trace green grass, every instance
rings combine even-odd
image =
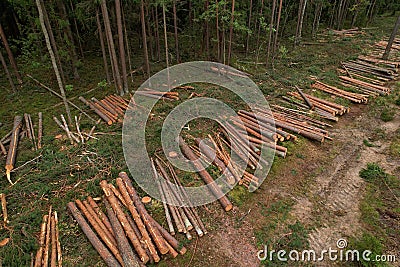
[[[380,116],[381,120],[385,122],[392,121],[394,118],[395,113],[394,110],[388,108],[384,108],[383,111],[382,111]]]
[[[368,250],[372,251],[371,258],[383,254],[394,247],[399,247],[399,241],[396,237],[400,235],[399,223],[395,218],[400,215],[400,211],[398,207],[398,201],[400,198],[400,181],[397,177],[387,174],[383,168],[376,163],[368,163],[366,167],[361,170],[359,176],[367,182],[366,192],[364,197],[360,204],[361,220],[364,225],[364,230],[361,235],[356,236],[350,240],[350,248],[361,251]],[[378,264],[362,260],[358,266],[389,266],[385,263]]]

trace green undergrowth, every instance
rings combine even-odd
[[[367,182],[365,195],[360,204],[361,220],[364,226],[364,229],[361,235],[354,237],[350,240],[351,249],[358,249],[359,251],[370,250],[374,253],[370,256],[386,254],[390,251],[396,250],[400,244],[398,238],[400,234],[400,225],[397,219],[400,215],[399,203],[400,195],[400,179],[385,172],[385,170],[376,163],[368,163],[367,167],[362,169],[359,174],[361,178]],[[368,262],[361,259],[360,266],[390,266],[385,263],[381,263],[381,265],[374,265],[377,263]]]

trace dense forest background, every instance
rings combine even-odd
[[[212,60],[231,65],[239,59],[251,61],[257,64],[273,64],[275,58],[286,54],[293,46],[301,43],[303,37],[313,38],[323,29],[339,30],[355,27],[368,27],[375,17],[384,14],[393,15],[400,7],[399,0],[302,0],[298,1],[262,0],[237,1],[233,0],[205,0],[201,1],[181,0],[109,0],[81,1],[73,0],[63,1],[59,0],[45,1],[10,0],[0,2],[1,44],[1,55],[3,67],[11,66],[10,72],[14,82],[22,83],[17,64],[29,63],[34,69],[44,63],[50,66],[50,59],[58,70],[57,79],[60,87],[65,88],[71,80],[80,78],[80,70],[88,58],[103,58],[103,73],[99,79],[110,84],[114,83],[117,90],[121,95],[129,91],[128,76],[136,70],[141,70],[148,75],[154,72],[153,63],[161,63],[165,66],[191,60]],[[4,60],[6,53],[10,61]],[[18,58],[18,63],[13,58]]]

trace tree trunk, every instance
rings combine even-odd
[[[218,62],[221,62],[221,42],[220,38],[219,21],[219,11],[218,4],[219,6],[218,0],[216,0],[216,29],[217,47],[217,58]]]
[[[400,25],[400,16],[398,17],[393,30],[390,37],[384,53],[383,55],[383,59],[386,60],[387,60],[393,43],[396,35],[399,29]]]
[[[65,84],[65,77],[62,64],[58,51],[57,44],[55,40],[52,28],[50,22],[43,0],[40,0],[41,5],[43,13],[44,22],[48,32],[49,38],[49,40],[55,55],[56,61],[59,67],[59,70],[60,74],[63,84]]]
[[[158,8],[157,6],[156,6],[154,7],[155,17],[155,30],[156,46],[157,58],[159,62],[161,59],[161,47],[160,43],[159,28]]]
[[[298,45],[300,42],[301,37],[302,33],[302,29],[304,16],[305,11],[307,2],[307,0],[302,0],[300,1],[299,10],[299,14],[297,26],[295,41],[295,45]]]
[[[9,60],[13,69],[14,69],[15,75],[17,79],[19,84],[23,84],[21,83],[23,82],[19,73],[15,59],[12,52],[10,48],[4,32],[1,23],[0,25],[0,36],[6,50]]]
[[[132,70],[131,56],[130,52],[131,52],[129,43],[128,39],[128,35],[127,30],[125,17],[124,12],[122,12],[122,16],[124,31],[125,42],[127,54],[128,63],[129,71],[131,77],[131,81],[132,83],[134,82]]]
[[[248,26],[247,24],[248,29],[246,30],[248,30],[246,39],[245,56],[247,57],[249,50],[249,45],[250,35],[250,31],[249,33],[251,26],[252,12],[253,4],[253,0],[250,0],[249,9]]]
[[[278,11],[277,19],[276,30],[275,34],[274,41],[272,49],[272,61],[273,63],[276,54],[277,44],[278,39],[279,31],[281,16],[283,1],[284,0],[280,0]]]
[[[145,18],[144,4],[144,0],[141,0],[141,5],[140,9],[141,15],[142,33],[143,47],[144,51],[145,67],[148,77],[150,77],[150,69],[148,52],[147,41],[146,31]]]
[[[69,107],[66,96],[63,83],[61,79],[60,73],[57,64],[53,50],[50,43],[48,32],[45,25],[43,12],[40,0],[35,0],[38,10],[40,23],[42,28],[43,33],[45,37],[46,44],[48,51],[49,52],[52,64],[57,80],[61,94],[66,110],[67,115],[69,123],[72,124],[72,120]]]
[[[320,18],[322,11],[322,3],[318,3],[316,6],[315,11],[313,23],[312,28],[312,35],[315,39],[318,28]]]
[[[165,7],[165,3],[163,3],[163,10],[162,8],[163,16],[163,23],[164,35],[165,49],[166,61],[167,69],[169,66],[169,59],[168,44],[167,31],[166,20]]]
[[[145,9],[146,17],[145,15],[146,21],[147,32],[148,38],[148,47],[150,47],[149,51],[151,60],[154,61],[154,52],[153,37],[151,29],[150,19],[151,19],[150,13],[150,9],[148,4],[145,5]]]
[[[173,16],[174,28],[175,46],[177,62],[180,63],[179,46],[178,36],[177,19],[176,2],[176,0],[174,0],[173,3]]]
[[[210,55],[209,52],[209,41],[210,37],[209,32],[209,24],[208,19],[205,20],[204,29],[205,33],[204,37],[206,52],[207,58],[208,60]],[[205,11],[207,12],[209,8],[209,0],[206,0],[205,5]]]
[[[80,79],[80,78],[77,67],[78,56],[76,50],[73,37],[69,19],[68,18],[66,8],[63,0],[58,0],[60,1],[57,1],[60,11],[61,18],[66,22],[66,27],[64,27],[64,32],[69,40],[68,47],[70,54],[72,69],[73,69],[74,79]]]
[[[235,5],[235,0],[232,0],[231,18],[230,27],[229,43],[228,46],[228,56],[227,65],[230,65],[231,56],[232,52],[232,48],[233,30],[234,17]]]
[[[99,36],[100,43],[102,52],[103,61],[105,73],[106,75],[107,83],[110,84],[111,82],[109,71],[107,57],[104,42],[104,38],[102,29],[100,21],[98,9],[96,11],[96,19]]]
[[[0,60],[3,66],[5,72],[8,79],[13,93],[17,92],[16,91],[16,89],[12,78],[8,69],[7,65],[3,56],[1,52],[1,49],[0,52]]]
[[[111,28],[110,21],[106,4],[106,0],[102,0],[101,3],[101,8],[104,22],[105,30],[110,50],[111,63],[114,75],[114,80],[115,80],[118,93],[123,94],[124,92],[120,74],[119,69],[114,42],[112,33]]]
[[[269,62],[269,61],[271,53],[271,48],[273,32],[272,29],[273,29],[275,14],[276,4],[276,0],[273,0],[272,5],[271,15],[269,29],[269,36],[267,52],[266,65],[267,67]]]
[[[121,4],[120,0],[115,0],[115,8],[117,24],[118,41],[119,47],[119,53],[121,66],[122,76],[123,86],[123,90],[121,90],[120,94],[123,95],[126,93],[129,93],[128,80],[127,76],[126,61],[124,43],[124,39],[122,23],[121,10]]]
[[[80,54],[81,58],[84,58],[83,48],[82,47],[81,38],[80,36],[78,27],[77,22],[75,15],[73,17],[75,31],[78,42]],[[73,14],[75,14],[73,2],[71,0],[70,3],[71,9]]]
[[[258,26],[257,39],[256,46],[257,52],[256,61],[258,64],[259,58],[259,53],[260,47],[259,47],[261,31],[261,21],[258,22]],[[264,2],[264,0],[261,0],[261,7],[259,16],[259,20],[260,20],[263,16]],[[274,1],[276,0],[272,0]]]

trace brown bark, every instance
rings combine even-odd
[[[110,220],[118,245],[118,247],[121,252],[124,264],[124,266],[129,267],[139,267],[139,261],[132,250],[127,238],[126,238],[123,227],[117,217],[114,211],[111,206],[107,200],[104,201],[106,208],[108,217]]]
[[[101,3],[101,7],[105,29],[105,31],[107,38],[109,46],[109,50],[114,76],[114,81],[115,79],[117,89],[119,94],[123,95],[124,93],[118,62],[115,48],[111,27],[110,21],[106,4],[106,0],[102,0]]]
[[[56,60],[55,55],[50,43],[48,31],[47,31],[44,19],[44,16],[40,0],[36,0],[36,4],[38,9],[39,15],[39,19],[41,24],[42,30],[44,34],[47,47],[49,53],[51,58],[52,64],[57,80],[57,81],[63,101],[65,106],[68,119],[68,121],[71,125],[72,121],[72,120],[69,107],[67,98],[65,93],[64,86]]]
[[[70,22],[67,16],[67,13],[65,5],[63,0],[58,0],[57,2],[61,11],[60,14],[62,19],[66,22],[66,26],[64,28],[64,32],[69,40],[69,43],[67,44],[70,55],[71,62],[71,66],[73,71],[74,77],[74,79],[80,79],[77,66],[78,58],[78,56],[76,50],[76,45],[75,47],[72,31],[70,26]]]
[[[198,171],[199,174],[203,180],[208,186],[209,189],[218,199],[225,211],[230,211],[233,207],[233,206],[229,200],[223,193],[214,180],[207,171],[203,169],[203,165],[202,167],[199,162],[195,161],[197,157],[195,155],[182,138],[180,136],[179,141],[179,143],[183,153],[191,160],[194,166]]]
[[[115,9],[117,24],[118,41],[119,47],[119,53],[121,66],[122,74],[123,86],[123,90],[119,93],[122,95],[125,93],[129,93],[129,91],[127,77],[126,59],[125,55],[124,40],[123,30],[122,23],[121,8],[121,4],[120,0],[115,0]]]
[[[101,48],[103,61],[104,69],[105,70],[107,83],[110,84],[111,82],[111,80],[109,72],[107,57],[105,48],[103,32],[100,21],[98,9],[96,11],[96,20],[98,31]]]
[[[394,40],[398,30],[400,26],[400,16],[398,16],[398,17],[393,30],[390,37],[388,42],[384,53],[382,58],[385,60],[387,60],[389,56],[390,51]]]
[[[160,258],[157,253],[156,249],[147,231],[143,222],[140,217],[139,213],[134,205],[132,200],[126,188],[122,179],[117,177],[116,182],[118,187],[127,205],[127,207],[131,214],[139,230],[143,240],[149,250],[151,255],[153,258],[155,262],[159,262]]]
[[[130,225],[120,205],[119,204],[117,199],[113,192],[110,188],[107,182],[104,179],[100,184],[100,185],[107,198],[118,219],[121,223],[124,230],[127,236],[132,243],[142,262],[146,263],[150,260],[146,252],[143,248],[139,240],[134,231]],[[113,228],[115,235],[118,236],[114,228]],[[112,226],[114,225],[109,217]]]
[[[155,226],[151,219],[152,219],[150,215],[148,214],[146,209],[140,199],[130,182],[130,181],[126,173],[122,172],[118,174],[124,181],[125,184],[128,192],[132,199],[138,211],[152,238],[158,249],[161,254],[166,254],[169,250],[165,243],[166,242],[161,235],[159,231]]]
[[[247,28],[248,26],[248,31],[250,30],[251,26],[252,12],[253,4],[253,0],[250,0],[249,8],[248,23]],[[249,50],[249,46],[250,34],[251,33],[247,32],[246,43],[246,48],[245,46],[246,52],[246,57],[247,57]]]
[[[230,65],[231,56],[232,52],[232,48],[233,30],[234,17],[235,5],[235,0],[232,0],[231,18],[230,25],[230,33],[229,37],[228,52],[228,56],[227,65]]]
[[[8,79],[13,93],[17,92],[16,91],[16,89],[12,78],[8,69],[7,65],[3,56],[0,50],[0,60],[3,66],[5,72]]]
[[[147,38],[145,20],[144,1],[145,0],[141,0],[140,11],[141,20],[142,28],[142,32],[143,48],[145,69],[148,77],[150,77],[150,68],[148,51],[147,42]]]
[[[73,216],[80,226],[82,230],[89,240],[90,242],[97,251],[102,258],[109,267],[122,267],[119,263],[115,258],[103,244],[101,241],[93,231],[82,215],[79,211],[75,204],[71,202],[67,205]]]
[[[10,144],[5,166],[7,178],[10,183],[13,184],[10,178],[10,173],[11,171],[14,167],[16,156],[17,148],[18,144],[19,134],[22,124],[22,117],[20,116],[15,116],[14,121],[13,130],[12,132]]]
[[[12,52],[10,48],[5,34],[1,24],[0,25],[0,37],[3,42],[5,48],[11,65],[14,70],[14,73],[17,79],[19,84],[23,84],[21,83],[23,82],[18,70],[16,62]]]

